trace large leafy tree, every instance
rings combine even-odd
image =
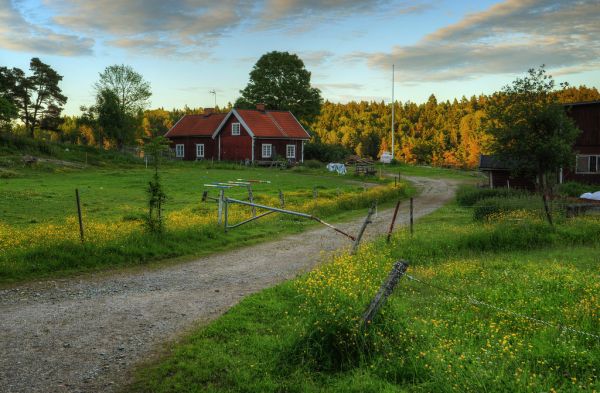
[[[94,86],[98,95],[105,91],[110,91],[116,96],[121,113],[130,115],[134,115],[146,108],[152,93],[149,82],[145,81],[142,76],[130,66],[121,64],[123,65],[113,65],[106,68],[100,75],[100,79]]]
[[[320,112],[322,101],[320,90],[311,86],[311,73],[307,71],[303,62],[297,55],[284,52],[273,51],[265,54],[257,62],[250,73],[250,79],[248,84],[241,92],[241,97],[235,102],[235,107],[246,108],[251,108],[260,103],[265,104],[267,109],[289,110],[301,121],[305,124],[313,120]]]
[[[17,115],[23,122],[30,136],[34,137],[34,130],[39,127],[48,126],[55,129],[60,122],[60,116],[63,107],[67,101],[67,97],[63,95],[59,83],[63,78],[50,66],[44,63],[38,58],[32,58],[30,62],[30,70],[32,74],[28,76],[19,68],[9,69],[5,67],[0,68],[0,79],[1,97],[9,104],[4,105],[9,117],[16,107]]]
[[[16,82],[12,70],[5,67],[0,67],[0,127],[4,127],[9,126],[11,121],[17,117],[18,112],[14,98],[14,91]]]
[[[97,141],[104,146],[104,139],[107,138],[115,143],[118,148],[134,141],[137,133],[141,130],[143,112],[151,95],[150,84],[138,73],[132,67],[125,65],[113,65],[108,67],[101,73],[98,81],[94,85],[96,92],[96,104],[89,108],[81,108],[87,112],[84,116],[88,122],[97,128]]]
[[[556,175],[560,168],[570,168],[574,162],[573,146],[580,131],[559,102],[559,98],[554,92],[555,82],[542,66],[537,69],[530,69],[526,76],[517,79],[492,96],[486,109],[487,117],[487,130],[492,136],[492,151],[506,162],[513,173],[536,178],[540,191],[545,195],[551,185],[549,175]],[[549,222],[552,218],[548,214]]]

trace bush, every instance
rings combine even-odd
[[[346,156],[352,154],[352,151],[340,145],[326,144],[319,142],[308,142],[304,147],[304,155],[306,159],[311,160],[317,160],[323,162],[342,162]]]
[[[305,160],[303,164],[305,167],[313,169],[318,169],[323,167],[323,163],[319,161],[314,159],[309,159],[311,160]]]
[[[565,196],[574,197],[578,197],[584,193],[597,191],[600,187],[596,186],[596,187],[576,182],[572,181],[568,182],[558,185],[558,193]]]
[[[541,198],[533,196],[504,196],[481,199],[474,204],[473,209],[473,216],[475,220],[480,221],[486,220],[492,217],[500,217],[504,214],[517,211],[524,211],[542,214],[544,210]]]
[[[503,188],[490,189],[488,188],[477,188],[473,186],[462,186],[457,190],[456,197],[457,203],[461,206],[472,206],[478,201],[489,198],[509,198],[530,195],[527,191]]]

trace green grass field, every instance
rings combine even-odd
[[[594,335],[600,334],[600,222],[595,218],[580,218],[562,222],[553,229],[541,219],[515,221],[508,219],[483,224],[473,221],[472,209],[452,204],[417,222],[415,236],[401,230],[389,246],[379,240],[362,248],[357,256],[341,255],[302,277],[248,297],[217,320],[201,328],[173,346],[160,360],[139,369],[135,382],[124,390],[139,392],[403,392],[407,391],[440,392],[567,392],[599,390],[600,338],[555,327],[565,326]],[[381,313],[366,330],[361,328],[360,317],[393,263],[401,257],[411,262],[407,273],[423,282],[403,278]],[[549,325],[516,315],[511,312],[545,321]]]
[[[391,179],[368,179],[331,174],[322,169],[295,168],[290,170],[248,168],[230,164],[222,164],[177,162],[166,165],[161,169],[161,176],[168,199],[164,209],[166,233],[159,237],[144,233],[143,225],[147,201],[146,188],[153,171],[140,165],[116,168],[58,169],[43,171],[30,168],[21,169],[16,177],[0,178],[0,283],[12,283],[36,278],[62,276],[82,272],[92,272],[124,266],[138,266],[174,258],[195,257],[246,245],[301,231],[315,223],[274,215],[225,234],[217,224],[217,204],[213,201],[201,202],[203,189],[216,198],[218,190],[204,185],[239,179],[266,180],[271,183],[256,183],[252,185],[255,202],[279,207],[279,189],[284,193],[286,207],[314,214],[329,220],[337,220],[363,213],[373,201],[383,204],[414,192],[405,182],[395,188]],[[79,189],[83,213],[85,244],[80,244],[74,188]],[[225,196],[247,200],[249,191],[244,187],[226,189]],[[249,217],[250,209],[237,206],[230,210],[231,219],[238,221]]]
[[[24,227],[37,223],[58,223],[77,213],[75,201],[75,188],[79,189],[84,211],[88,219],[105,221],[110,220],[117,220],[145,213],[147,200],[146,187],[152,175],[152,170],[138,167],[129,168],[74,170],[58,173],[50,173],[30,172],[18,178],[0,179],[0,220],[6,224]],[[350,176],[337,176],[318,171],[298,173],[292,171],[254,168],[240,169],[210,169],[209,165],[189,163],[168,166],[161,170],[161,175],[168,198],[165,211],[170,212],[201,205],[202,190],[208,190],[213,197],[217,195],[217,190],[203,185],[215,182],[225,182],[242,178],[246,179],[269,180],[272,184],[256,184],[252,185],[254,194],[267,194],[275,197],[281,189],[284,193],[304,191],[306,197],[312,198],[313,188],[317,189],[323,197],[332,192],[346,192],[362,190],[361,181]],[[247,190],[243,188],[235,188],[226,190],[226,195],[234,198],[247,197]]]

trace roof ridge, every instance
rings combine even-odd
[[[289,137],[289,135],[285,132],[283,128],[270,113],[265,111],[265,113],[272,121],[279,130],[285,137]]]

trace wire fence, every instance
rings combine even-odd
[[[542,325],[556,329],[585,337],[589,339],[594,339],[600,341],[600,335],[595,334],[576,329],[572,327],[560,324],[550,322],[524,314],[520,313],[477,299],[473,296],[462,294],[457,291],[449,289],[445,287],[427,282],[421,279],[406,273],[403,274],[410,280],[444,293],[458,300],[466,302],[476,306],[488,308],[509,315],[513,317],[527,320],[537,324]]]

